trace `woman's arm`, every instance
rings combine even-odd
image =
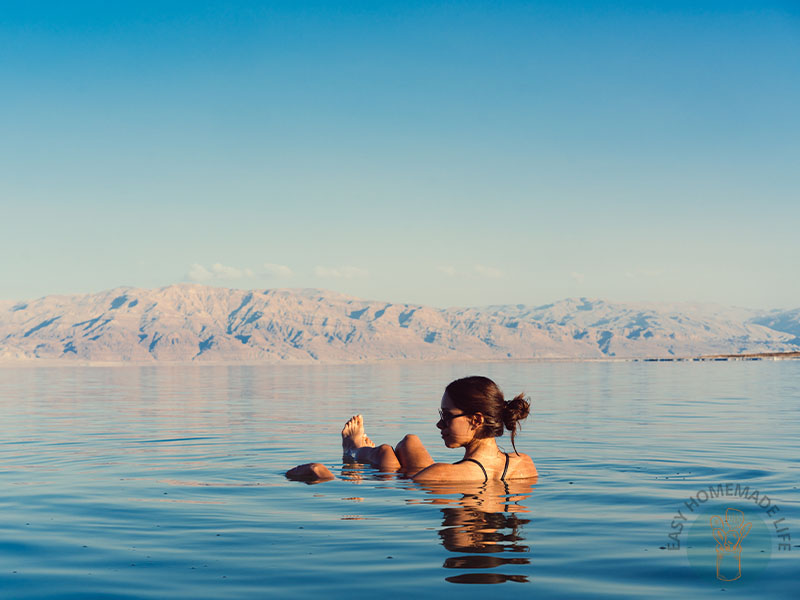
[[[334,479],[334,476],[326,466],[320,463],[307,463],[293,468],[286,472],[285,475],[288,479],[299,481],[314,482],[319,482]]]

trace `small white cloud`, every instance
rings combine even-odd
[[[287,266],[278,264],[270,263],[265,263],[262,265],[261,272],[262,274],[269,277],[290,277],[292,274],[292,270]]]
[[[437,266],[436,270],[450,277],[454,277],[456,274],[456,270],[454,267],[450,266]]]
[[[369,276],[368,270],[357,267],[351,266],[330,267],[316,266],[314,270],[316,276],[328,278],[341,278],[345,279],[362,278]]]
[[[189,270],[188,278],[193,281],[206,281],[213,278],[213,274],[205,267],[199,264],[192,264]]]
[[[495,279],[502,278],[503,276],[503,272],[496,268],[478,264],[474,268],[476,273],[484,277]]]
[[[581,283],[583,282],[585,278],[585,274],[577,272],[574,272],[570,273],[571,278],[575,280],[576,282]]]
[[[214,263],[209,269],[202,265],[196,263],[191,265],[188,275],[189,279],[195,281],[222,280],[231,280],[240,279],[244,277],[252,277],[254,274],[252,270],[247,268],[243,269],[224,265],[220,263]]]
[[[233,280],[242,278],[245,274],[243,270],[238,268],[224,265],[220,263],[215,263],[211,268],[211,270],[217,279]]]

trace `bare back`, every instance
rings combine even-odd
[[[501,455],[488,459],[480,460],[468,457],[454,464],[444,463],[434,463],[411,475],[413,480],[423,482],[455,482],[460,481],[469,482],[476,481],[481,482],[503,480],[533,478],[538,477],[538,472],[530,456],[523,454],[510,453]]]

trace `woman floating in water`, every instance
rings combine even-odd
[[[514,441],[520,422],[528,416],[530,405],[522,393],[507,403],[497,385],[487,377],[473,376],[454,381],[447,386],[441,400],[440,419],[437,424],[447,448],[465,448],[464,458],[455,464],[435,463],[417,435],[408,434],[393,448],[387,444],[376,446],[365,433],[363,417],[357,414],[347,422],[342,431],[342,442],[345,455],[355,461],[370,464],[384,471],[401,471],[418,482],[465,482],[530,478],[539,475],[530,456],[516,452]],[[285,474],[291,479],[306,480],[326,480],[334,477],[322,463],[308,463],[292,469]],[[495,438],[503,435],[504,430],[510,430],[513,454],[500,452]]]

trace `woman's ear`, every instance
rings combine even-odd
[[[484,415],[479,412],[472,414],[471,419],[472,424],[476,429],[481,427],[484,423]]]

